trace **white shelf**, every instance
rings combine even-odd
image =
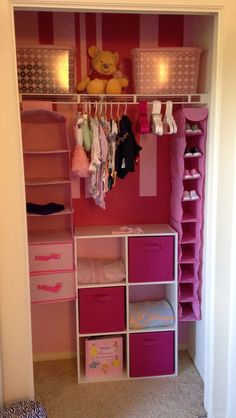
[[[86,283],[87,284],[79,283],[78,281],[78,285],[77,288],[79,289],[90,288],[94,288],[113,287],[123,287],[127,285],[126,281],[122,280],[124,281],[119,282],[101,283],[90,283],[92,284]]]
[[[20,101],[29,100],[48,100],[54,103],[62,103],[75,104],[87,102],[104,101],[115,103],[120,103],[137,104],[142,101],[146,101],[151,104],[154,100],[158,100],[162,102],[166,102],[167,100],[171,100],[175,104],[191,104],[198,105],[196,104],[204,105],[208,104],[208,94],[203,93],[187,94],[144,94],[119,94],[115,95],[105,94],[98,95],[86,94],[47,94],[25,93],[21,93],[20,96]]]
[[[56,243],[63,242],[61,243],[73,242],[73,237],[71,231],[67,230],[41,230],[39,231],[28,231],[28,238],[29,244],[37,244],[52,243]]]
[[[130,334],[141,333],[150,333],[157,332],[172,331],[176,331],[176,327],[175,324],[171,326],[154,327],[152,328],[145,328],[135,329],[129,328],[129,332]]]
[[[70,179],[49,179],[51,178],[45,179],[39,179],[41,180],[34,178],[36,179],[31,178],[33,179],[26,179],[25,184],[27,186],[38,186],[49,185],[66,184],[70,185]]]
[[[167,224],[142,224],[138,225],[127,225],[130,227],[138,227],[142,229],[144,233],[117,233],[113,234],[112,231],[120,227],[125,226],[123,225],[101,226],[95,226],[77,227],[74,232],[75,238],[95,238],[122,237],[149,236],[154,236],[159,235],[166,236],[173,235],[173,234],[177,235],[177,232]]]
[[[40,155],[57,154],[67,154],[71,151],[64,149],[58,149],[56,150],[24,150],[23,153],[25,155]]]
[[[89,337],[98,337],[105,336],[122,335],[120,336],[125,335],[127,335],[128,331],[126,330],[122,330],[124,331],[110,332],[93,333],[80,333],[78,337],[80,338]]]
[[[65,208],[65,209],[60,211],[49,214],[41,214],[27,213],[27,217],[45,217],[58,216],[71,215],[73,212],[74,211],[70,208]]]
[[[175,280],[171,280],[173,281],[155,281],[149,282],[151,281],[143,282],[128,282],[128,285],[131,286],[137,286],[141,285],[139,286],[152,285],[172,285],[176,283]]]

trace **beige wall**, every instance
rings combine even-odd
[[[1,202],[0,209],[0,306],[0,330],[3,383],[3,396],[5,400],[11,400],[33,396],[32,361],[29,297],[26,234],[25,210],[21,144],[19,133],[19,120],[18,103],[16,93],[16,84],[14,54],[10,46],[12,44],[11,17],[8,2],[4,0],[0,6],[0,32],[0,51],[1,61],[0,70],[2,82],[1,89],[0,116],[1,135],[0,144],[0,170],[1,174],[0,189]]]
[[[167,10],[173,6],[173,10],[183,11],[187,8],[194,12],[201,7],[207,12],[216,10],[214,8],[223,6],[222,29],[220,36],[220,46],[222,78],[220,77],[214,100],[219,104],[218,113],[211,115],[211,145],[209,151],[208,210],[208,241],[207,245],[209,273],[213,273],[208,287],[209,307],[206,316],[211,323],[206,344],[206,356],[208,363],[206,379],[211,378],[206,385],[207,395],[206,403],[212,417],[217,413],[219,417],[225,418],[227,409],[228,348],[229,330],[227,326],[229,315],[230,278],[233,274],[231,261],[232,255],[230,249],[236,238],[232,235],[233,202],[235,171],[236,107],[235,103],[236,93],[236,26],[235,22],[236,10],[236,0],[221,1],[217,0],[187,0],[185,8],[183,0],[165,0],[165,5],[158,7],[156,0],[146,3],[139,0],[132,0],[127,4],[126,0],[119,0],[119,7],[111,1],[103,0],[103,4],[110,9]],[[28,267],[24,210],[25,206],[21,149],[19,133],[18,106],[16,92],[16,78],[13,48],[13,35],[11,31],[12,17],[8,0],[0,0],[0,42],[1,64],[0,68],[1,82],[0,123],[1,128],[0,151],[1,186],[0,225],[0,329],[4,398],[7,401],[23,397],[33,397],[33,387],[28,276]],[[46,0],[19,0],[14,3],[22,6],[58,4],[56,0],[50,2]],[[86,2],[64,1],[68,8],[70,4],[84,4],[86,9],[99,7],[99,1]]]

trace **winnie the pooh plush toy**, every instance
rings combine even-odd
[[[92,58],[91,63],[91,72],[88,77],[87,77],[78,84],[77,89],[78,92],[82,92],[84,91],[90,94],[119,94],[122,92],[122,88],[126,88],[128,85],[128,79],[123,76],[121,72],[117,70],[117,65],[119,60],[119,56],[117,52],[106,51],[104,50],[100,50],[95,46],[91,46],[88,50],[88,55]]]

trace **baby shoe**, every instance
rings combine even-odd
[[[197,169],[193,168],[190,173],[191,173],[191,177],[193,178],[197,178],[201,177],[201,175],[198,171]]]
[[[186,179],[191,179],[192,177],[192,175],[191,175],[189,170],[187,169],[185,169],[184,172],[183,178]]]
[[[189,123],[186,123],[186,125],[185,132],[188,133],[192,133],[193,132],[191,127]]]
[[[202,155],[199,149],[197,148],[199,147],[193,147],[192,149],[191,147],[191,152],[193,156],[201,156]]]
[[[183,201],[187,201],[191,200],[190,192],[188,191],[184,191],[183,194],[183,198],[182,199]]]
[[[185,148],[184,156],[187,157],[192,157],[192,150],[188,147]]]
[[[196,190],[192,190],[188,193],[190,194],[190,199],[193,200],[198,200],[199,199],[199,195],[197,194]]]
[[[202,133],[201,129],[199,128],[197,124],[193,124],[192,127],[192,132],[195,133]]]

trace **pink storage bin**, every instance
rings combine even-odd
[[[174,346],[174,332],[170,331],[165,332],[141,333],[130,334],[130,377],[137,377],[154,376],[174,374],[175,369]]]
[[[163,48],[136,48],[131,51],[133,78],[135,93],[142,94],[191,94],[197,92],[197,87],[199,64],[200,60],[201,48],[178,47],[168,48],[161,47]]]
[[[174,280],[174,238],[170,236],[165,236],[161,237],[147,237],[129,238],[128,254],[129,262],[129,282],[143,282],[166,281],[170,281]]]
[[[107,287],[99,288],[79,289],[79,321],[80,333],[91,333],[114,332],[125,331],[125,288],[123,287]]]
[[[85,342],[85,374],[87,378],[96,378],[101,377],[101,378],[122,376],[123,370],[123,340],[121,336],[114,337],[87,338]]]
[[[66,273],[48,274],[34,275],[30,277],[30,283],[31,303],[38,303],[53,302],[65,300],[70,300],[75,299],[76,296],[74,278],[74,272],[69,273],[67,272]]]
[[[58,243],[60,244],[52,243],[44,244],[31,244],[29,247],[29,258],[30,272],[42,272],[70,270],[73,269],[73,247],[72,243]]]

